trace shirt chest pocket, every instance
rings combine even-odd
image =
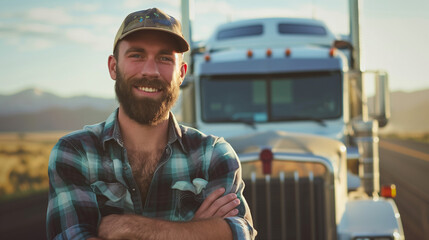
[[[199,178],[195,178],[192,182],[184,181],[179,181],[172,185],[172,189],[176,192],[177,200],[176,215],[179,221],[187,221],[192,220],[196,212],[203,202],[205,198],[205,191],[204,189],[207,184],[206,180]]]
[[[102,216],[105,216],[109,214],[114,214],[129,213],[133,212],[133,206],[131,198],[131,195],[127,189],[124,185],[118,182],[111,183],[102,181],[96,181],[90,185],[93,191],[96,195],[100,211]]]

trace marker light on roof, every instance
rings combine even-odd
[[[211,58],[209,54],[206,54],[204,57],[204,58],[206,62],[210,61]]]
[[[289,48],[288,47],[285,51],[285,53],[286,57],[290,57],[291,53],[291,49]]]
[[[267,57],[271,57],[272,55],[272,50],[271,49],[267,49],[266,51],[266,55]]]
[[[252,50],[248,50],[247,52],[247,56],[248,58],[252,58],[253,56],[253,51]]]
[[[329,56],[332,57],[334,57],[336,54],[336,48],[331,48],[329,52]]]

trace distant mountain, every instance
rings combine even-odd
[[[426,90],[422,90],[411,92],[406,92],[400,91],[392,92],[390,96],[391,104],[391,117],[388,124],[385,128],[381,129],[381,132],[388,133],[418,133],[429,132],[429,89],[424,89]]]
[[[81,96],[67,97],[67,98],[58,96],[54,94],[36,89],[28,89],[12,95],[0,95],[0,116],[7,116],[16,114],[31,113],[35,113],[53,108],[58,109],[76,110],[82,108],[92,108],[103,111],[109,111],[116,108],[117,104],[115,99],[111,98],[99,98],[82,95]]]
[[[0,132],[23,132],[46,131],[68,131],[82,129],[84,125],[89,125],[104,121],[110,115],[111,111],[105,110],[100,110],[89,107],[84,107],[76,109],[69,109],[53,108],[32,113],[22,113],[4,116],[0,116]]]
[[[105,120],[109,115],[118,105],[115,99],[111,98],[100,98],[87,96],[83,95],[70,97],[63,97],[37,89],[28,89],[11,95],[0,95],[0,132],[46,131],[63,130],[75,130],[80,129],[85,125],[97,123]]]

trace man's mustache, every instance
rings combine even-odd
[[[164,81],[158,78],[148,78],[142,77],[144,78],[137,78],[131,79],[131,80],[130,84],[133,86],[141,86],[154,88],[161,89],[168,89],[169,87],[169,85]]]

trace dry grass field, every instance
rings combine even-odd
[[[9,198],[13,196],[25,195],[27,193],[48,189],[48,181],[47,170],[50,152],[57,141],[61,136],[65,135],[65,132],[49,132],[45,133],[0,133],[0,199]]]

